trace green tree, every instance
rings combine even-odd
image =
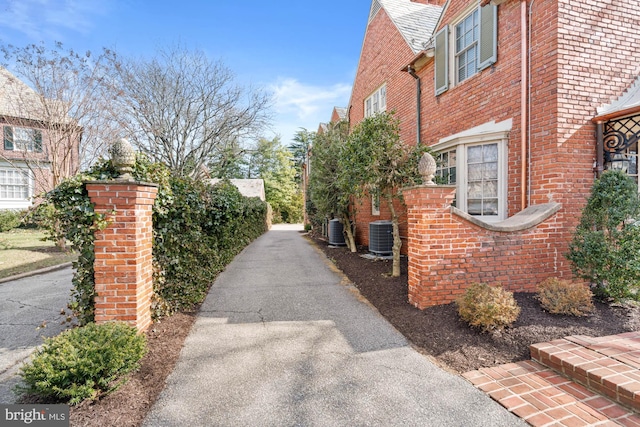
[[[315,132],[311,132],[304,128],[300,128],[295,134],[292,142],[288,147],[292,155],[294,163],[296,167],[296,179],[299,184],[302,180],[302,167],[307,161],[308,153],[316,134]]]
[[[309,191],[311,200],[316,209],[316,213],[322,220],[335,217],[342,219],[347,237],[347,244],[352,252],[357,252],[355,237],[350,226],[352,217],[355,212],[354,207],[350,207],[350,201],[353,187],[349,180],[351,176],[343,174],[340,163],[340,159],[349,134],[349,125],[347,121],[341,121],[329,125],[327,131],[321,134],[316,134],[313,141],[313,147],[311,161]]]
[[[291,153],[286,147],[282,146],[279,137],[270,140],[265,138],[259,139],[255,149],[249,155],[247,178],[260,178],[264,179],[266,198],[273,209],[273,222],[282,222],[293,223],[302,221],[302,194],[296,180],[296,170],[292,158]]]
[[[637,221],[640,216],[640,205],[636,183],[625,173],[618,171],[607,171],[595,182],[589,199],[583,211],[567,256],[576,274],[596,285],[596,294],[616,300],[628,298],[639,299],[638,290],[640,284],[640,225]]]
[[[405,186],[414,184],[420,181],[418,170],[418,165],[420,158],[427,148],[421,145],[409,146],[403,143],[400,138],[399,119],[391,112],[385,112],[364,119],[355,127],[348,140],[340,160],[341,175],[345,181],[345,188],[351,188],[350,192],[356,196],[361,197],[367,193],[378,192],[382,200],[385,200],[391,214],[394,241],[393,246],[393,267],[392,274],[395,278],[400,275],[400,252],[402,244],[399,231],[399,214],[394,204],[394,200],[403,201],[402,195],[398,190]]]

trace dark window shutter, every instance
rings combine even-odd
[[[42,152],[42,132],[39,130],[35,130],[33,131],[34,143],[34,151],[38,152]]]
[[[449,38],[448,33],[448,27],[446,26],[435,34],[435,94],[436,96],[448,90],[448,68],[449,64],[448,43]]]
[[[11,127],[9,126],[4,126],[4,149],[7,150],[12,150],[14,149],[13,138],[13,132]]]
[[[479,30],[480,36],[479,45],[478,70],[481,70],[491,65],[497,61],[497,6],[489,5],[480,8],[480,17]]]

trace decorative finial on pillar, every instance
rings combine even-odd
[[[126,181],[133,180],[131,173],[136,162],[136,153],[127,139],[123,138],[114,142],[109,150],[112,163],[119,175],[116,179],[119,181]]]
[[[418,168],[419,172],[423,179],[423,185],[437,185],[433,181],[434,175],[436,171],[437,167],[436,161],[432,155],[428,153],[424,153],[419,162]]]

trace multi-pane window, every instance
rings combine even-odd
[[[383,85],[367,98],[365,100],[365,117],[369,117],[373,115],[386,110],[386,85]]]
[[[27,200],[30,196],[30,180],[28,171],[20,169],[4,168],[0,168],[0,199],[11,200]]]
[[[467,146],[467,212],[471,215],[487,215],[491,216],[499,214],[498,195],[498,160],[499,156],[497,143],[490,144]]]
[[[18,127],[4,126],[4,150],[37,152],[42,152],[42,132],[37,129]]]
[[[434,36],[434,80],[435,96],[439,95],[495,63],[498,57],[497,41],[498,37],[498,13],[497,6],[489,4],[484,6],[466,10],[460,15],[460,19],[456,19],[441,28]]]
[[[457,172],[456,163],[456,149],[451,150],[437,154],[436,162],[437,166],[435,175],[435,179],[438,184],[456,184],[456,170]]]
[[[455,26],[455,62],[456,78],[457,84],[472,76],[478,72],[478,50],[479,28],[479,10],[477,9]]]
[[[442,139],[431,147],[437,154],[435,180],[437,184],[448,184],[456,186],[455,202],[454,207],[485,222],[494,222],[506,219],[507,211],[507,162],[508,156],[507,143],[512,124],[511,119],[499,123],[489,122]]]

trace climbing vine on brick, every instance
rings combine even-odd
[[[191,307],[203,300],[209,287],[219,272],[249,243],[266,230],[267,205],[256,198],[246,198],[231,184],[223,181],[214,186],[188,178],[173,176],[167,167],[159,163],[152,163],[140,154],[133,174],[134,180],[159,184],[159,191],[153,208],[154,238],[153,249],[154,281],[153,316],[157,318]],[[84,185],[85,181],[113,179],[117,175],[109,161],[101,161],[87,172],[66,180],[54,190],[44,195],[43,201],[30,216],[48,230],[50,239],[56,241],[64,240],[79,256],[75,264],[71,307],[82,325],[94,320],[94,232],[108,225],[106,219],[94,210]]]

